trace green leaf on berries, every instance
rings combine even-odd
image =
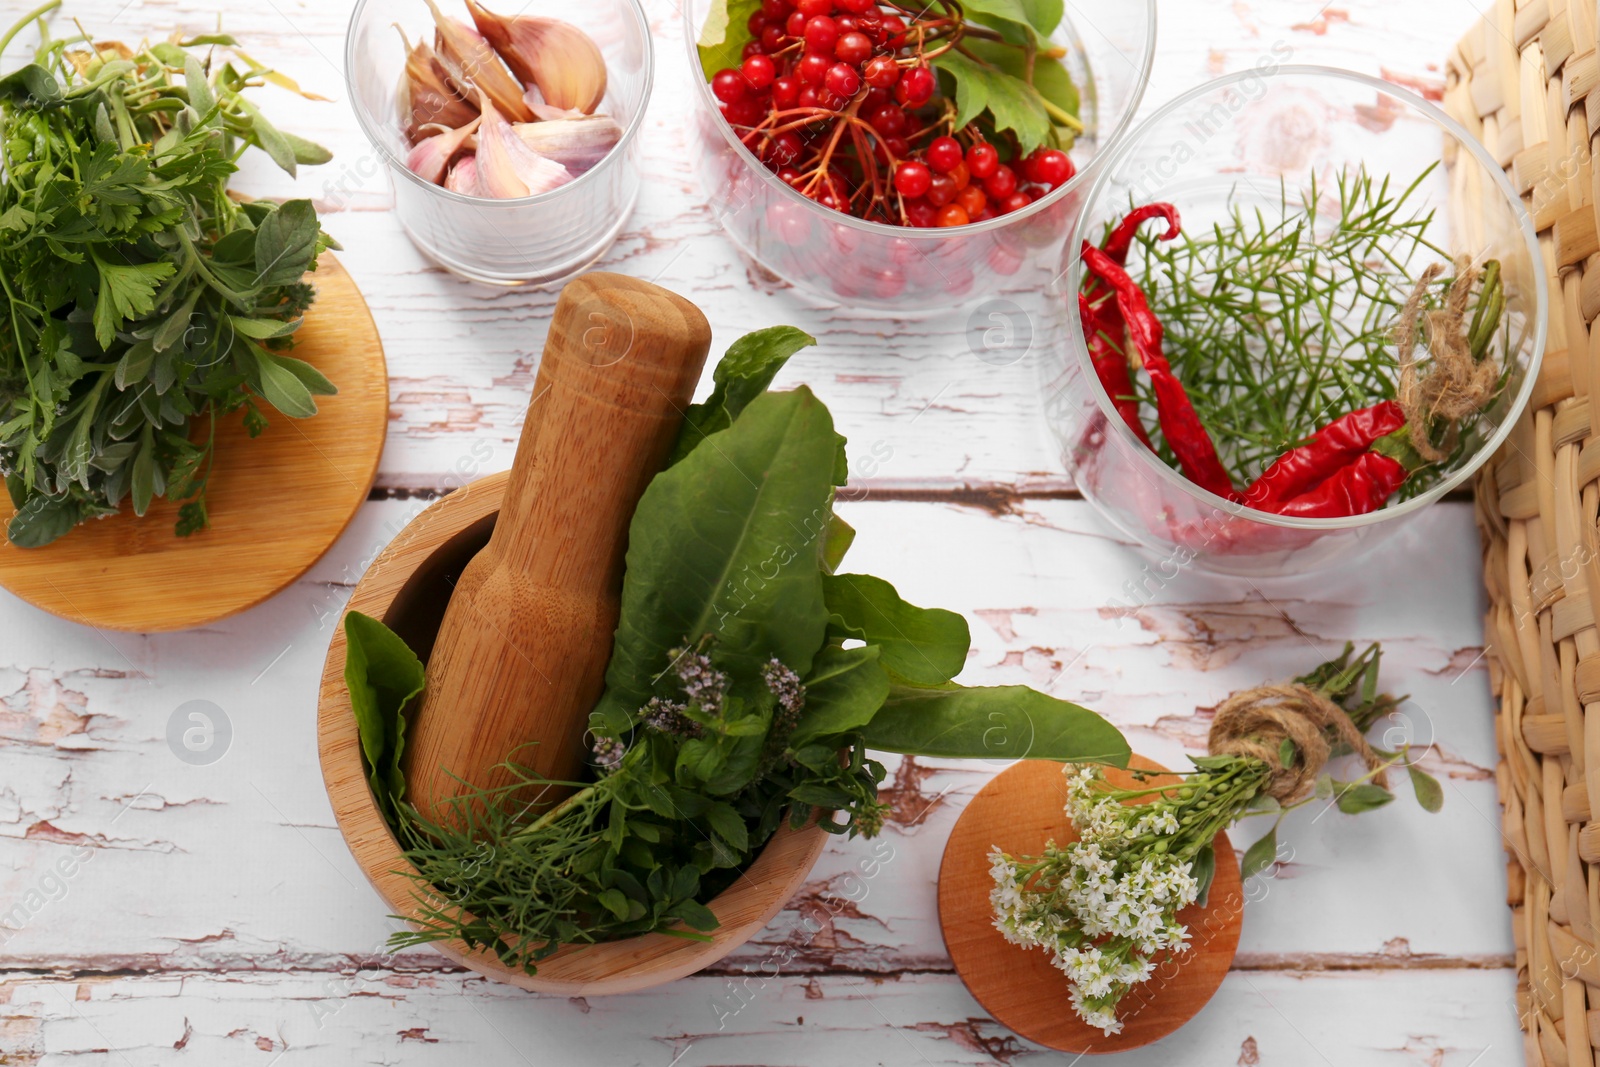
[[[1059,23],[1063,13],[1063,0],[965,0],[963,7],[968,19],[996,30],[1011,43],[1019,45],[1028,43],[1030,36],[1040,40],[1047,39]]]
[[[1057,60],[1036,55],[1032,86],[1037,96],[1061,112],[1075,118],[1079,117],[1080,97],[1078,89],[1064,65]],[[969,40],[963,44],[974,56],[1008,74],[1026,91],[1024,53],[1017,49],[997,42]],[[1059,124],[1059,116],[1053,117],[1047,115],[1055,130],[1055,146],[1064,150],[1071,147],[1075,131]]]
[[[1015,134],[1022,152],[1028,153],[1053,138],[1053,126],[1037,90],[1001,69],[986,62],[976,62],[959,53],[949,52],[935,58],[933,65],[950,76],[954,83],[957,108],[954,124],[958,129],[987,111],[997,130],[1011,129]]]
[[[712,0],[697,46],[702,68],[708,81],[720,70],[738,67],[742,60],[742,50],[751,38],[747,25],[749,17],[760,9],[760,0]]]

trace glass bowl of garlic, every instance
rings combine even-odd
[[[555,286],[588,268],[610,247],[631,213],[640,185],[637,138],[651,91],[654,58],[646,16],[637,0],[598,0],[583,4],[531,0],[509,15],[494,13],[475,0],[358,0],[346,40],[346,82],[358,121],[389,173],[397,217],[410,238],[427,257],[458,276],[494,286]]]

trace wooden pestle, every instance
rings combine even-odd
[[[651,283],[597,271],[580,276],[564,288],[557,302],[501,511],[487,545],[468,563],[450,598],[427,667],[426,688],[408,733],[403,760],[409,796],[427,818],[453,823],[449,799],[464,791],[458,779],[485,789],[508,785],[516,779],[498,765],[510,759],[553,780],[574,781],[584,772],[587,717],[601,695],[618,614],[628,527],[640,497],[674,444],[710,345],[709,323],[692,303]],[[548,804],[567,792],[552,788],[540,797]]]

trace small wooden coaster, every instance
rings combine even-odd
[[[1014,855],[1040,854],[1050,838],[1063,845],[1077,837],[1064,812],[1066,785],[1061,763],[1025,759],[993,778],[967,806],[951,834],[942,859],[938,889],[940,919],[948,952],[968,990],[996,1020],[1037,1044],[1072,1053],[1097,1055],[1141,1047],[1174,1032],[1202,1009],[1218,989],[1235,955],[1241,931],[1244,900],[1235,853],[1224,833],[1215,837],[1216,873],[1206,907],[1190,906],[1177,916],[1191,930],[1190,950],[1160,964],[1150,979],[1127,994],[1116,1011],[1124,1029],[1111,1037],[1084,1023],[1070,1006],[1070,984],[1044,951],[1011,945],[993,926],[989,895],[993,886],[987,856],[994,846]],[[1122,789],[1135,786],[1129,773],[1108,768],[1107,780]],[[1153,762],[1134,755],[1130,766],[1143,770],[1166,771]],[[1173,775],[1148,779],[1146,785],[1181,781]]]
[[[295,356],[315,365],[340,389],[337,395],[317,398],[318,415],[296,420],[268,410],[269,429],[250,441],[237,415],[219,421],[208,493],[209,529],[185,538],[174,534],[179,504],[158,499],[141,519],[127,507],[114,516],[85,523],[45,547],[21,550],[4,539],[3,526],[15,511],[0,493],[0,586],[53,615],[92,626],[132,632],[170,631],[204,625],[252,607],[295,581],[333,544],[365,500],[373,483],[387,430],[388,396],[386,365],[378,332],[363,297],[348,272],[327,252],[307,279],[317,287],[317,298],[296,335]]]

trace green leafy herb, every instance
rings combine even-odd
[[[176,533],[191,534],[207,525],[205,497],[216,419],[241,414],[253,436],[266,426],[256,400],[296,418],[315,414],[314,396],[335,391],[322,373],[285,353],[313,292],[301,279],[332,241],[322,232],[310,201],[237,203],[225,188],[246,146],[260,147],[292,174],[296,163],[328,159],[320,147],[275,130],[242,93],[277,76],[251,62],[244,70],[190,50],[226,42],[217,35],[132,49],[113,44],[84,49],[81,40],[45,37],[31,62],[0,79],[0,284],[8,309],[0,334],[0,460],[17,512],[6,531],[12,543],[26,548],[47,544],[83,520],[115,511],[126,500],[141,515],[158,496],[183,501]],[[7,40],[51,5],[14,27]]]
[[[561,945],[660,932],[697,939],[719,922],[705,903],[726,887],[785,821],[849,835],[877,833],[886,811],[876,792],[886,773],[867,748],[957,757],[1041,757],[1126,763],[1128,747],[1116,730],[1093,713],[1022,687],[965,689],[950,683],[968,656],[969,632],[960,615],[908,604],[881,578],[834,573],[854,534],[833,512],[841,440],[826,408],[809,390],[763,391],[785,359],[811,339],[788,327],[751,334],[728,350],[712,398],[689,414],[682,453],[647,487],[631,523],[620,614],[602,698],[591,716],[595,777],[552,811],[530,807],[528,788],[548,784],[512,763],[513,785],[461,795],[445,825],[427,820],[402,801],[398,766],[406,703],[422,683],[413,658],[376,621],[349,615],[347,669],[372,781],[419,876],[420,927],[395,937],[395,947],[450,938],[495,950],[505,962],[528,970]]]

